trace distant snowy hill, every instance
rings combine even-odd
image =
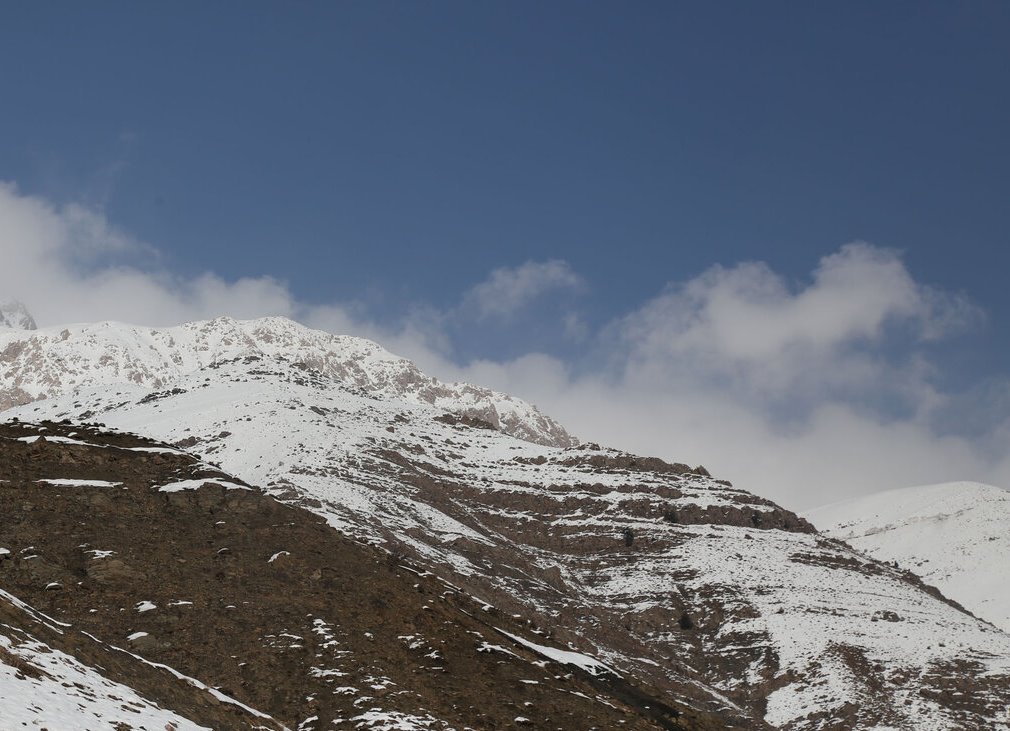
[[[23,330],[36,330],[37,328],[35,321],[23,303],[13,300],[0,301],[0,328],[9,328]]]
[[[550,627],[556,638],[687,706],[723,717],[728,727],[801,731],[908,729],[927,731],[1010,729],[1010,637],[924,588],[914,575],[872,559],[816,531],[788,510],[690,467],[586,444],[577,445],[562,427],[519,399],[472,386],[442,384],[367,340],[326,335],[279,318],[242,322],[223,319],[160,330],[107,323],[37,331],[0,331],[0,409],[4,418],[98,421],[185,448],[282,500],[310,509],[343,534],[388,546],[510,616],[532,617]]]
[[[1010,632],[1010,491],[981,483],[956,482],[891,490],[809,511],[805,516],[828,535],[841,539],[880,560],[897,563],[901,567],[912,571],[978,616]]]

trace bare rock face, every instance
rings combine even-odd
[[[37,329],[36,322],[23,303],[16,300],[9,300],[0,302],[0,327],[23,330],[32,331]]]

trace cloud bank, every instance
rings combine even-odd
[[[461,290],[458,305],[446,311],[419,304],[396,321],[377,322],[356,302],[306,306],[281,282],[267,276],[229,280],[210,272],[185,279],[159,267],[157,251],[116,228],[100,212],[75,205],[59,206],[0,184],[0,296],[24,300],[42,326],[109,319],[156,326],[226,315],[241,318],[280,314],[332,332],[369,336],[443,379],[472,381],[511,392],[535,402],[584,439],[708,467],[715,474],[796,509],[894,487],[959,479],[981,480],[1010,487],[1010,458],[1003,455],[1010,424],[1000,404],[1010,405],[1010,387],[987,383],[984,399],[943,392],[938,366],[929,359],[929,345],[979,326],[984,315],[966,299],[917,283],[895,252],[864,243],[847,244],[821,260],[806,282],[796,286],[759,261],[712,268],[686,281],[674,282],[636,308],[593,330],[570,308],[551,307],[551,295],[592,292],[590,285],[565,261],[529,262],[492,271],[486,280]],[[558,329],[584,345],[579,353],[565,356],[531,352],[514,359],[459,362],[452,324],[465,320],[487,328],[521,323],[523,317],[556,318]]]

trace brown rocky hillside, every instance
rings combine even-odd
[[[128,652],[191,676],[294,729],[366,728],[549,729],[727,729],[726,720],[662,702],[655,691],[633,683],[578,655],[586,669],[549,660],[530,645],[553,646],[548,632],[531,616],[506,616],[430,574],[406,564],[402,556],[344,537],[312,513],[281,503],[182,452],[137,437],[84,426],[48,422],[38,425],[7,423],[0,428],[0,545],[10,551],[0,559],[0,588],[53,619],[70,625],[62,635],[46,629],[8,601],[0,600],[0,622],[19,623],[161,705],[200,724],[217,729],[277,727],[134,659]],[[104,649],[87,635],[129,652]]]

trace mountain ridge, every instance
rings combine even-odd
[[[224,317],[167,328],[147,328],[109,321],[95,324],[79,324],[28,331],[0,332],[0,369],[6,370],[5,389],[0,394],[0,409],[77,387],[127,381],[156,388],[219,360],[256,355],[283,355],[348,386],[377,396],[401,398],[428,403],[450,412],[480,419],[504,432],[529,441],[556,446],[571,446],[577,442],[562,426],[526,402],[506,394],[465,383],[446,384],[422,373],[414,364],[363,338],[333,335],[307,328],[287,318],[271,317],[245,321]],[[130,354],[117,363],[115,354]]]

